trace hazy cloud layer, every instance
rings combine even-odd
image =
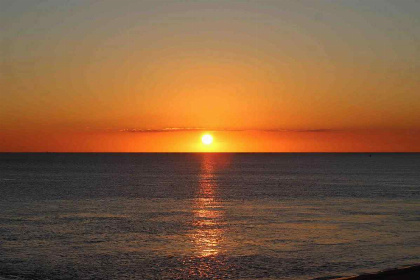
[[[241,132],[251,131],[266,132],[320,132],[337,131],[330,129],[244,129],[222,128],[215,128],[211,129],[201,128],[176,127],[176,128],[149,129],[138,129],[134,128],[128,129],[122,129],[118,132],[141,133],[154,133],[171,132],[175,132],[198,131],[205,131],[214,132],[218,131]]]

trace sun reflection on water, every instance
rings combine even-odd
[[[204,155],[202,162],[201,173],[199,179],[199,187],[196,198],[194,202],[193,209],[194,218],[193,223],[194,230],[192,234],[192,238],[194,245],[194,250],[197,257],[207,257],[219,254],[221,251],[220,245],[223,240],[223,226],[224,212],[221,202],[217,198],[217,191],[218,187],[216,182],[215,173],[215,165],[214,158],[210,155]]]
[[[192,246],[192,255],[183,261],[185,269],[183,272],[182,279],[225,279],[228,272],[234,270],[234,265],[227,262],[226,257],[227,254],[226,249],[227,238],[226,233],[227,224],[225,210],[225,206],[221,197],[220,187],[218,183],[218,175],[230,162],[228,157],[224,155],[212,154],[201,154],[201,171],[198,178],[198,185],[192,207],[193,218],[191,223],[192,228],[189,235]]]

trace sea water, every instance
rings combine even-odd
[[[338,275],[350,275],[368,271],[418,263],[420,259],[420,154],[105,154],[0,154],[0,277],[23,279],[308,279]]]

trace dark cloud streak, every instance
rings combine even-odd
[[[202,128],[190,128],[186,127],[184,128],[173,128],[151,129],[138,129],[134,128],[130,129],[122,129],[118,130],[119,132],[132,133],[156,133],[179,132],[205,131],[212,132],[253,132],[251,131],[260,132],[270,132],[274,133],[289,132],[324,132],[337,131],[330,129],[244,129],[222,128],[214,128],[210,129]]]

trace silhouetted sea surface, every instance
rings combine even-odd
[[[333,154],[0,154],[0,277],[16,277],[21,279],[308,279],[333,275],[348,275],[416,263],[420,261],[420,225],[419,221],[420,183],[420,154]]]

